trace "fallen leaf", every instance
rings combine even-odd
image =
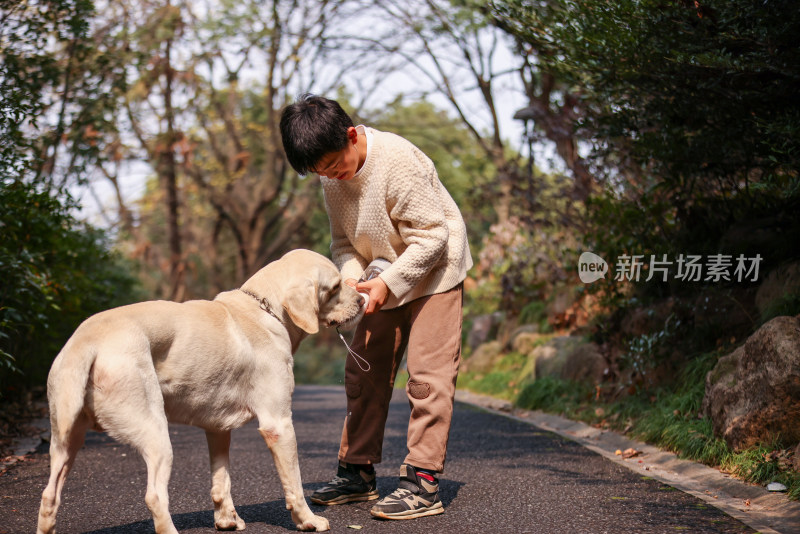
[[[639,451],[633,448],[629,448],[627,449],[621,453],[622,458],[626,459],[629,458],[635,457],[641,454],[641,451]]]
[[[618,449],[615,451],[615,455],[622,455],[622,451],[619,449]]]
[[[352,529],[359,530],[363,529],[363,526],[359,525],[348,525],[349,526],[346,528]]]
[[[745,506],[750,506],[751,504],[750,500],[748,499],[744,501]]]

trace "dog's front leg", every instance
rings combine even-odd
[[[229,463],[230,431],[218,432],[206,431],[210,458],[212,481],[211,497],[214,504],[214,514],[215,526],[217,530],[245,530],[245,523],[237,514],[230,494],[231,484],[229,472]]]
[[[320,516],[314,515],[308,506],[303,494],[295,434],[290,416],[276,420],[260,419],[259,431],[265,440],[271,451],[283,488],[287,506],[298,529],[308,531],[325,531],[330,529],[328,520]]]

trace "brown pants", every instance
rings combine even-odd
[[[443,471],[452,416],[456,383],[461,351],[462,307],[463,285],[459,285],[447,292],[417,299],[400,307],[365,316],[359,324],[354,335],[352,349],[370,363],[370,371],[363,371],[352,357],[348,357],[345,372],[345,384],[348,410],[341,439],[339,459],[352,464],[381,463],[384,432],[395,377],[406,347],[408,347],[407,366],[410,377],[406,389],[411,409],[407,439],[408,453],[404,463],[439,472]]]

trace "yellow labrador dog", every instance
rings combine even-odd
[[[257,417],[260,431],[272,454],[285,494],[286,505],[299,530],[329,530],[328,520],[312,513],[303,496],[295,435],[291,419],[291,399],[294,387],[292,356],[304,336],[318,332],[320,325],[351,328],[363,315],[363,299],[353,288],[341,283],[340,273],[329,259],[308,250],[295,250],[261,269],[239,289],[220,293],[214,300],[179,303],[160,301],[143,302],[102,312],[86,320],[75,332],[54,361],[47,381],[52,433],[50,449],[51,475],[43,494],[38,520],[38,533],[53,533],[64,481],[89,428],[99,429],[139,450],[146,462],[148,475],[146,498],[158,534],[177,534],[168,509],[168,485],[173,457],[167,421],[198,426],[205,430],[210,453],[215,525],[220,530],[245,529],[245,522],[238,517],[230,495],[229,448],[231,430]]]

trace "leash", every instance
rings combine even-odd
[[[371,367],[370,363],[365,359],[354,351],[352,349],[341,332],[340,331],[338,325],[336,328],[337,333],[347,349],[349,353],[353,358],[360,369],[365,373],[370,371]],[[362,366],[361,362],[364,362],[366,364],[366,368]]]

